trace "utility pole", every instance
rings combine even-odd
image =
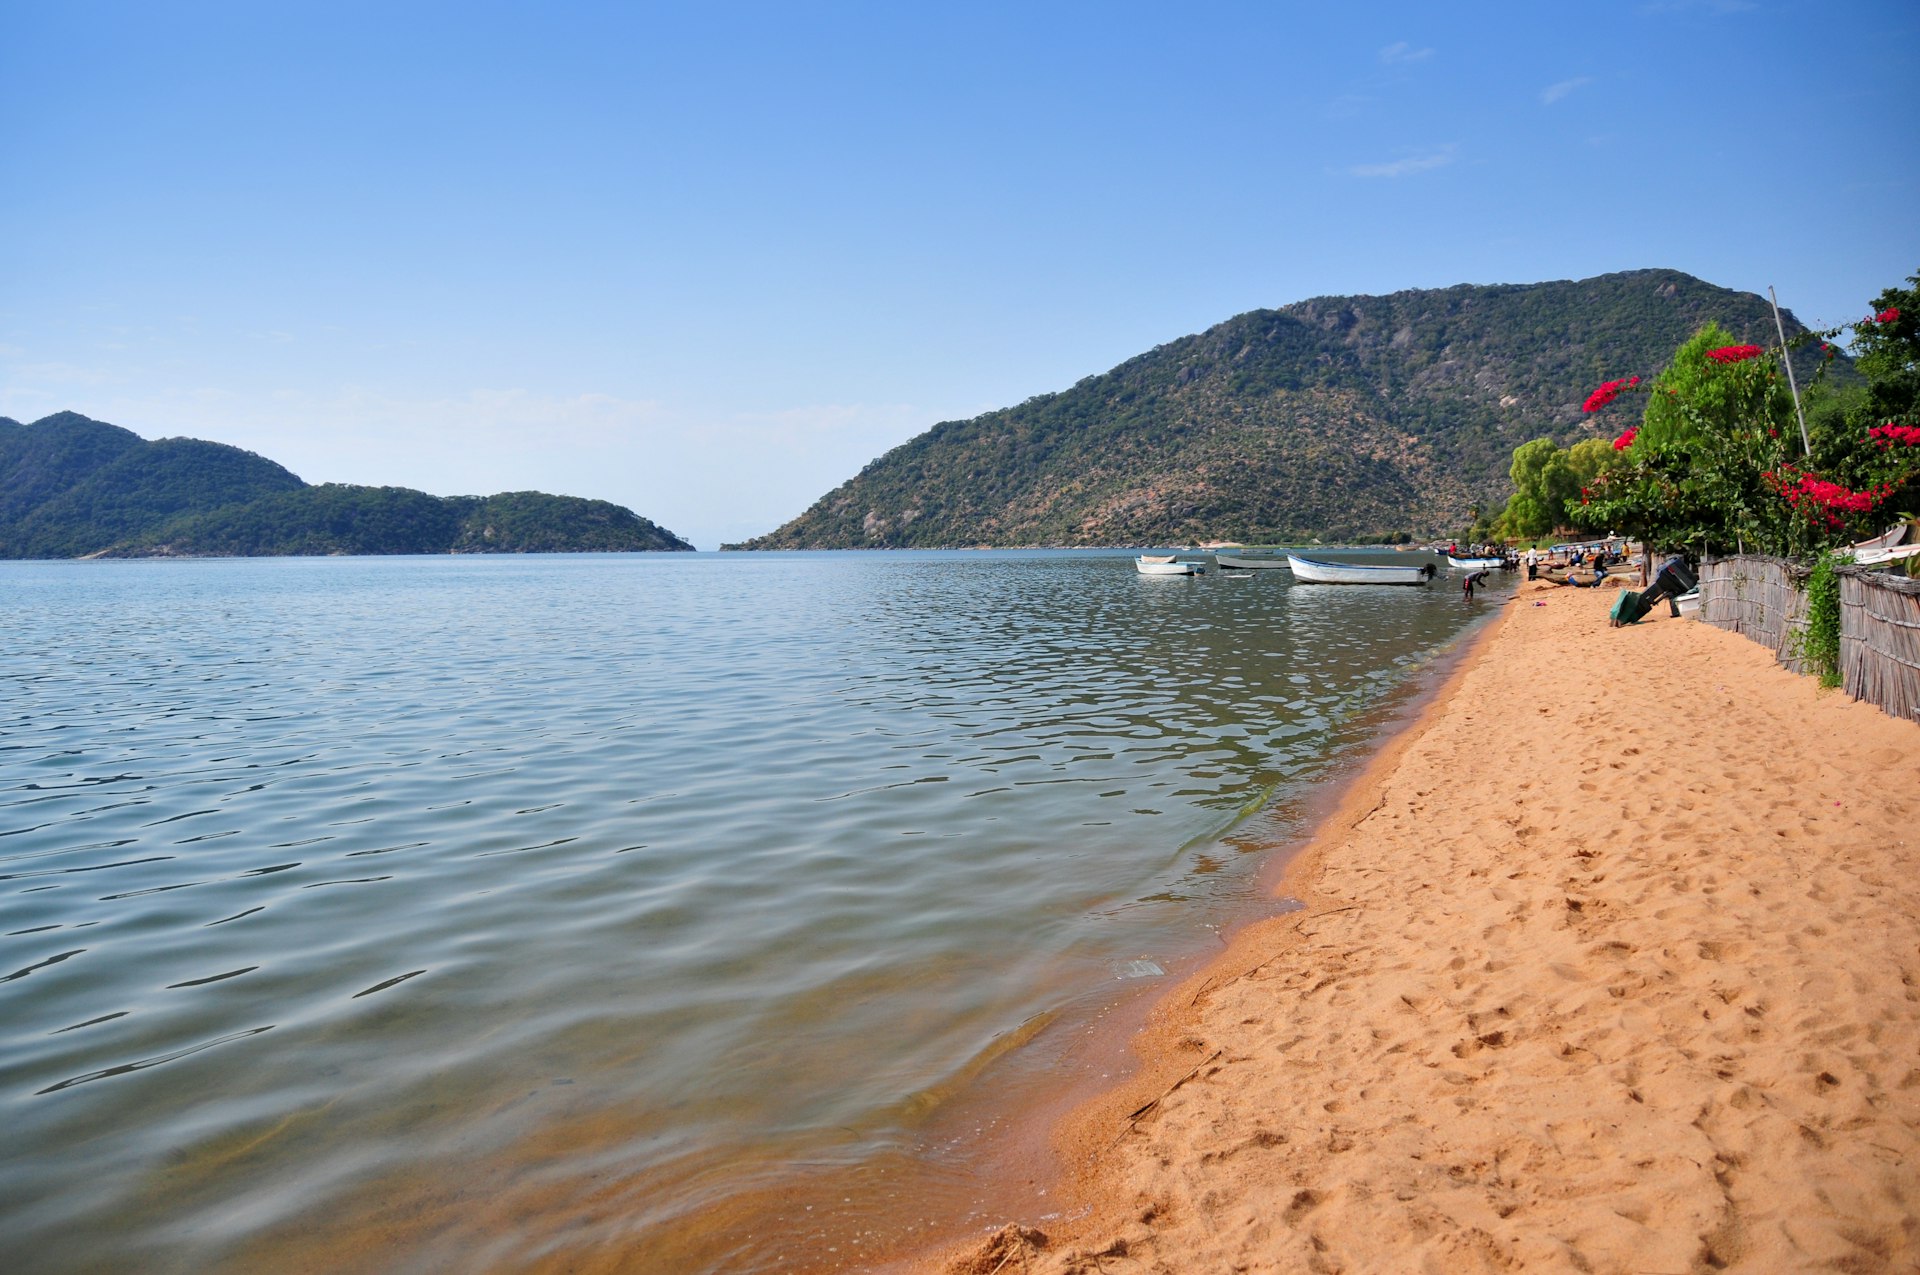
[[[1782,349],[1782,357],[1785,364],[1803,443],[1803,453],[1810,458],[1811,448],[1803,409],[1797,394],[1797,386],[1774,288],[1769,284],[1769,295]]]

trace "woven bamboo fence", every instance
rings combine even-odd
[[[1776,659],[1795,673],[1805,671],[1799,656],[1799,635],[1805,628],[1807,604],[1804,588],[1809,569],[1784,559],[1751,555],[1705,560],[1699,576],[1702,599],[1701,618],[1707,623],[1738,633],[1774,652]]]
[[[1846,566],[1839,570],[1841,610],[1840,663],[1843,689],[1852,697],[1874,703],[1890,715],[1920,722],[1920,581],[1879,570]],[[1700,573],[1703,621],[1738,633],[1773,651],[1778,662],[1795,672],[1806,671],[1798,651],[1808,608],[1804,589],[1808,568],[1783,559],[1746,555],[1704,561]]]
[[[1858,568],[1843,568],[1840,573],[1841,623],[1840,664],[1844,688],[1851,697],[1875,703],[1892,716],[1920,721],[1920,581]]]

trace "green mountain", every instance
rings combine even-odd
[[[1320,298],[1243,314],[1199,334],[1172,341],[1067,389],[965,421],[945,422],[873,461],[794,520],[739,549],[1174,544],[1220,539],[1254,543],[1375,538],[1399,531],[1433,535],[1465,526],[1474,506],[1504,503],[1512,449],[1544,435],[1561,444],[1620,429],[1634,418],[1630,403],[1597,417],[1582,414],[1582,401],[1601,380],[1657,373],[1674,350],[1707,320],[1716,319],[1745,342],[1778,343],[1767,299],[1716,287],[1679,272],[1647,269],[1578,281],[1409,291],[1382,296]],[[1815,363],[1809,352],[1795,361],[1804,385]]]
[[[189,439],[144,440],[127,430],[65,411],[27,425],[0,416],[0,558],[288,555],[689,550],[692,546],[644,518],[608,502],[530,492],[443,498],[403,488],[307,483],[272,461],[228,445]]]

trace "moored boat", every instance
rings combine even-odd
[[[1148,575],[1186,576],[1204,573],[1204,567],[1199,563],[1179,560],[1175,555],[1138,555],[1135,560],[1137,573]]]
[[[1431,564],[1401,566],[1327,562],[1304,558],[1289,554],[1287,560],[1297,581],[1319,583],[1384,584],[1424,584],[1435,576],[1436,568]]]
[[[1221,568],[1249,569],[1276,569],[1288,567],[1287,556],[1270,554],[1248,555],[1233,555],[1222,553],[1215,553],[1215,560]]]
[[[1471,557],[1463,558],[1448,554],[1447,561],[1451,568],[1462,570],[1498,569],[1504,565],[1505,560],[1500,557]]]
[[[1909,525],[1901,521],[1881,535],[1854,543],[1851,548],[1854,565],[1873,565],[1920,555],[1920,545],[1906,543],[1908,537]]]
[[[1904,522],[1897,522],[1885,532],[1877,536],[1853,543],[1851,548],[1856,551],[1891,548],[1904,543],[1908,532],[1908,523]]]

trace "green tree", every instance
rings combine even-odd
[[[1874,301],[1874,319],[1853,325],[1855,363],[1867,379],[1866,409],[1873,423],[1917,424],[1916,416],[1920,403],[1920,272],[1908,278],[1909,287],[1885,289]]]
[[[1566,453],[1566,465],[1572,480],[1573,493],[1589,489],[1605,470],[1613,463],[1616,454],[1608,439],[1592,438],[1575,443]],[[1569,505],[1575,501],[1576,495],[1568,494]]]
[[[1567,453],[1543,436],[1522,444],[1514,451],[1510,471],[1515,490],[1502,517],[1502,530],[1511,537],[1530,539],[1545,535],[1564,523],[1567,503],[1579,489],[1567,461]]]
[[[1641,423],[1623,432],[1611,445],[1620,456],[1594,483],[1583,517],[1644,539],[1657,548],[1736,545],[1776,552],[1804,551],[1807,546],[1795,543],[1793,510],[1780,497],[1776,481],[1794,433],[1792,401],[1774,358],[1752,345],[1737,345],[1717,323],[1710,322],[1677,350],[1668,367],[1650,387]]]

